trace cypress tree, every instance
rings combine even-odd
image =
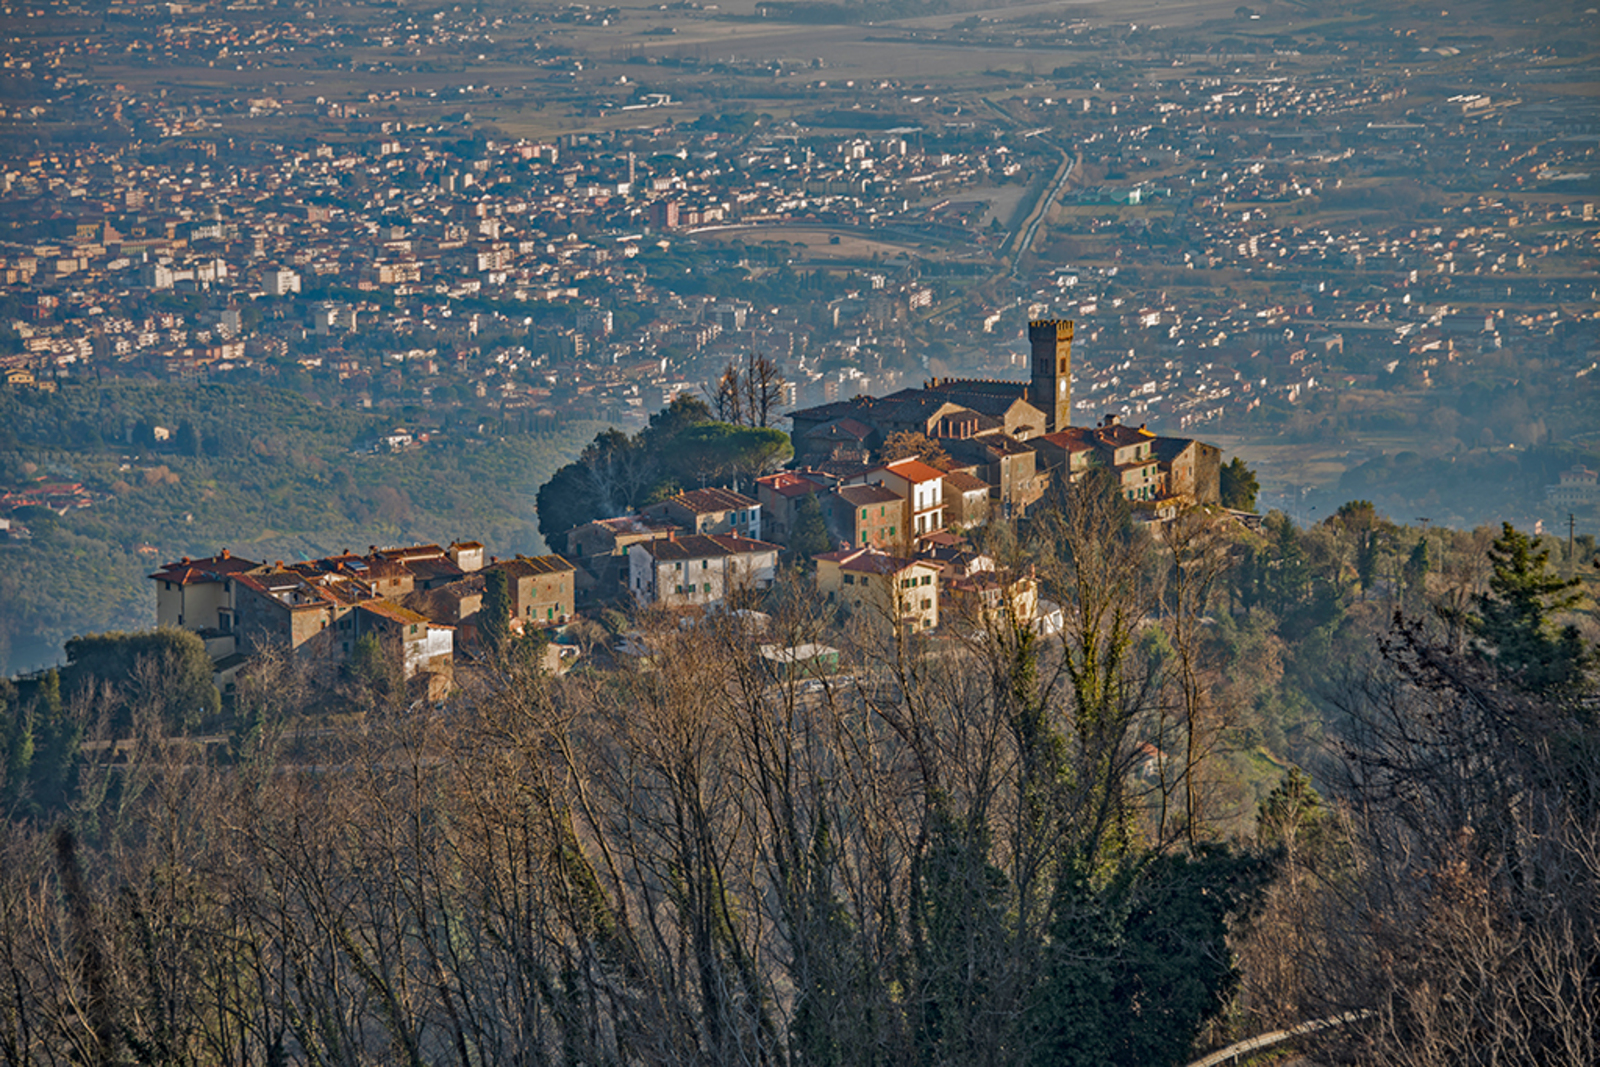
[[[485,589],[478,615],[478,632],[484,647],[492,654],[499,654],[504,647],[510,630],[511,606],[507,578],[504,571],[496,567],[485,570]]]

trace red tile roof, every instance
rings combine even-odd
[[[667,540],[659,540],[642,543],[636,546],[658,561],[716,558],[767,551],[779,551],[781,546],[732,535],[704,535],[690,534]]]
[[[679,493],[667,501],[697,514],[759,507],[759,502],[736,492],[718,487],[712,487]]]
[[[906,458],[883,465],[879,470],[887,470],[910,481],[918,483],[937,480],[943,477],[943,472],[915,458]]]
[[[199,584],[220,581],[227,577],[258,568],[261,563],[233,556],[226,548],[213,557],[194,560],[184,556],[180,561],[166,564],[158,573],[148,575],[151,579],[173,582],[179,584]]]
[[[820,483],[793,472],[784,471],[757,479],[758,483],[768,489],[785,497],[800,497],[823,490],[825,486]]]

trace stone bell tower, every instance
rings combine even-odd
[[[1032,351],[1028,401],[1046,414],[1046,432],[1055,432],[1068,428],[1071,417],[1071,349],[1075,323],[1070,320],[1042,320],[1029,323],[1029,335]]]

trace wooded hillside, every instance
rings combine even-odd
[[[56,394],[0,390],[0,487],[23,488],[42,479],[83,483],[93,506],[61,516],[30,508],[12,516],[31,530],[32,540],[0,549],[0,670],[16,671],[58,661],[65,639],[77,633],[149,627],[154,621],[154,595],[145,576],[161,563],[186,555],[206,557],[225,545],[241,556],[265,560],[305,558],[376,543],[481,541],[494,553],[542,552],[534,505],[535,491],[595,433],[595,424],[576,422],[552,434],[480,433],[477,424],[435,430],[429,442],[400,452],[372,451],[379,436],[397,428],[392,415],[325,407],[287,390],[211,385],[145,385],[118,382],[65,388]]]
[[[359,670],[329,689],[278,659],[255,663],[203,746],[182,737],[183,650],[146,658],[109,690],[49,677],[3,696],[7,759],[0,887],[0,1048],[8,1057],[80,1061],[936,1064],[1178,1064],[1237,1038],[1315,1019],[1341,1019],[1294,1042],[1321,1063],[1593,1062],[1599,1052],[1599,749],[1592,589],[1514,528],[1467,535],[1396,528],[1359,501],[1310,531],[1273,515],[1258,536],[1224,513],[1190,512],[1155,537],[1093,478],[1024,528],[994,526],[986,547],[1003,569],[1030,568],[1063,617],[1059,634],[1044,636],[1007,611],[946,623],[942,637],[912,635],[875,610],[838,611],[797,574],[745,601],[771,618],[757,641],[746,618],[643,612],[575,626],[586,666],[555,679],[518,653],[460,672],[456,697],[431,707]],[[846,672],[813,678],[776,668],[758,645],[837,647]],[[138,650],[116,640],[93,648],[99,659]]]

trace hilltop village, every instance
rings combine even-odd
[[[1161,522],[1186,506],[1220,503],[1221,452],[1198,440],[1164,437],[1109,416],[1091,429],[1070,426],[1072,322],[1051,320],[1030,324],[1032,375],[1028,381],[938,380],[884,397],[836,402],[793,413],[796,463],[789,469],[751,479],[752,495],[718,486],[682,491],[630,514],[593,520],[565,532],[565,554],[495,559],[477,542],[378,548],[297,562],[259,563],[229,553],[170,563],[155,573],[158,624],[196,631],[204,639],[224,692],[252,653],[283,648],[327,673],[349,663],[363,637],[372,637],[394,652],[405,676],[436,697],[449,689],[456,657],[478,658],[491,642],[482,619],[491,576],[504,584],[503,627],[516,635],[565,628],[581,610],[620,606],[697,612],[749,610],[773,584],[783,559],[813,567],[816,588],[829,604],[923,634],[945,625],[981,627],[988,613],[1008,611],[1027,625],[1054,627],[1058,608],[1040,600],[1032,575],[1011,572],[974,546],[971,535],[995,517],[1023,518],[1048,495],[1101,470],[1143,521]],[[564,667],[577,648],[547,641],[541,654],[550,670]]]
[[[799,465],[821,472],[915,426],[908,393],[1029,374],[1031,321],[1075,322],[1071,423],[1098,431],[1108,415],[1162,438],[1214,441],[1259,472],[1262,505],[1309,525],[1360,498],[1387,514],[1465,529],[1506,519],[1531,530],[1591,532],[1600,518],[1600,324],[1595,297],[1600,235],[1595,65],[1583,54],[1600,14],[1507,8],[1316,15],[1290,4],[1118,13],[788,3],[525,8],[294,0],[106,4],[45,0],[27,7],[0,48],[0,464],[0,547],[39,602],[0,622],[0,660],[43,664],[71,633],[143,625],[150,564],[231,546],[257,558],[318,558],[348,543],[433,543],[471,535],[502,556],[566,551],[564,529],[519,503],[601,427],[638,434],[675,399],[713,397],[729,364],[767,358],[782,376],[771,428],[792,431]],[[1048,443],[966,384],[967,435],[924,425],[956,468],[1045,468]],[[1016,509],[1026,482],[1006,482],[989,506]],[[994,456],[990,418],[1021,445]],[[733,482],[682,478],[680,490]]]

